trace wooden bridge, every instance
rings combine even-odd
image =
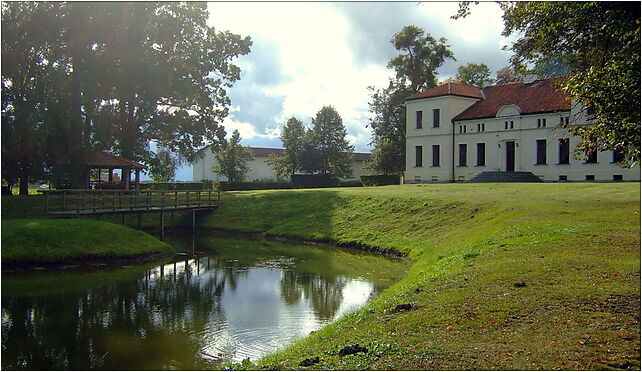
[[[47,190],[39,191],[44,194],[46,215],[50,218],[72,218],[85,216],[99,218],[106,215],[121,215],[124,224],[126,215],[137,215],[140,228],[142,214],[151,213],[160,213],[160,223],[161,239],[164,235],[164,214],[169,213],[173,216],[175,212],[192,212],[192,227],[194,231],[196,220],[196,212],[213,210],[221,206],[221,192],[216,190],[199,191],[185,190],[176,191],[162,190],[101,190],[67,189],[65,190]]]

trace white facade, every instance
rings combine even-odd
[[[569,135],[568,131],[560,127],[560,122],[581,116],[570,110],[522,114],[519,106],[506,102],[498,108],[493,117],[461,120],[452,119],[471,106],[485,98],[482,92],[481,99],[447,94],[434,97],[417,98],[406,101],[406,166],[405,183],[467,181],[483,171],[530,171],[544,181],[585,181],[640,180],[640,167],[624,168],[616,165],[612,151],[598,152],[596,162],[575,159],[574,151],[580,138]],[[435,110],[439,110],[439,127],[434,126]],[[421,128],[416,124],[421,119]]]
[[[245,177],[245,181],[266,180],[276,181],[277,178],[272,169],[266,162],[269,153],[277,153],[279,156],[282,149],[261,148],[251,147],[255,154],[255,158],[249,164],[250,169]],[[209,180],[220,181],[227,181],[227,177],[217,174],[211,170],[217,163],[215,155],[208,147],[204,150],[204,156],[200,159],[193,163],[193,181]],[[352,166],[353,176],[346,180],[358,180],[360,176],[368,174],[364,167],[365,163],[369,158],[370,154],[360,153],[355,153]]]

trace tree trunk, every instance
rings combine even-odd
[[[76,189],[84,188],[82,164],[83,155],[81,99],[81,84],[80,67],[81,65],[83,44],[81,41],[80,28],[78,23],[82,21],[83,13],[79,8],[84,5],[78,4],[71,4],[72,8],[71,14],[76,23],[73,24],[73,33],[76,37],[72,44],[71,49],[73,70],[71,74],[70,105],[70,125],[69,146],[70,174],[71,188]]]
[[[19,190],[19,195],[28,195],[28,183],[30,170],[28,164],[28,160],[29,159],[25,158],[21,167],[20,181]]]

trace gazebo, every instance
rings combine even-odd
[[[89,190],[93,187],[97,189],[121,189],[128,190],[133,189],[140,190],[140,171],[148,168],[144,165],[104,151],[98,151],[92,153],[86,154],[83,160],[83,175],[86,186]],[[90,180],[91,169],[98,169],[98,180]],[[122,173],[121,180],[114,180],[114,169],[120,169]],[[100,177],[102,170],[108,170],[109,173],[107,181],[103,181]],[[135,172],[135,179],[133,183],[131,181],[131,173],[133,169]]]

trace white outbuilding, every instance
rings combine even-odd
[[[250,147],[254,154],[254,159],[249,164],[250,169],[245,176],[245,181],[268,180],[276,182],[277,178],[273,170],[266,162],[269,155],[273,154],[277,156],[282,156],[284,150],[280,148]],[[204,180],[227,181],[226,177],[213,172],[212,168],[218,164],[215,155],[209,146],[202,150],[204,155],[193,163],[193,180],[196,181]],[[371,154],[367,153],[353,153],[352,171],[353,175],[348,180],[358,180],[361,175],[369,174],[364,167],[370,159]]]

